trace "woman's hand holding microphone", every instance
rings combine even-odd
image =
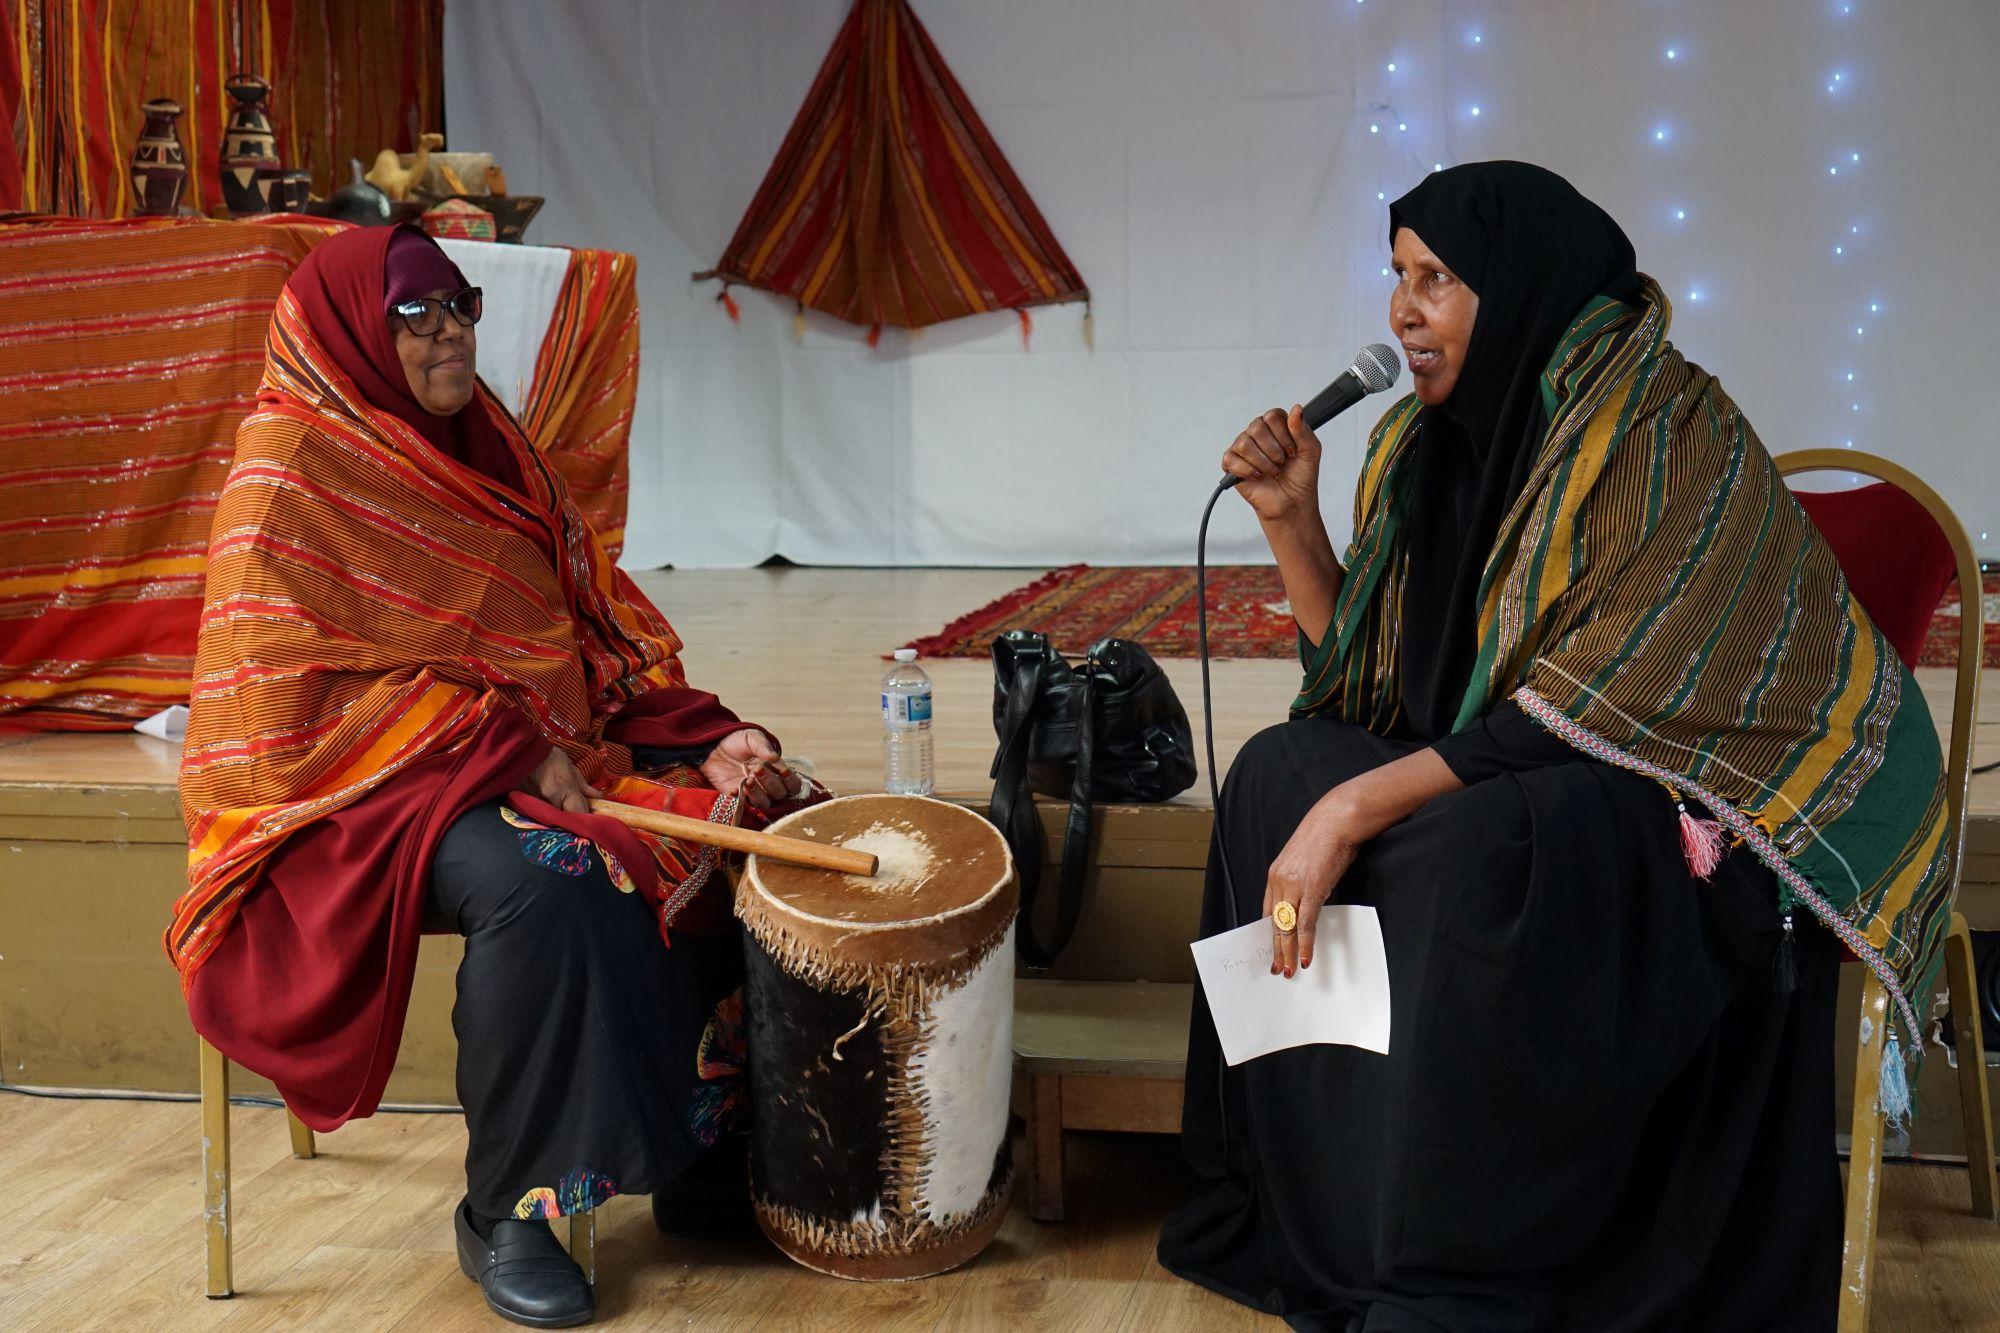
[[[1253,419],[1224,452],[1221,470],[1242,480],[1238,490],[1267,527],[1302,518],[1319,519],[1318,486],[1322,443],[1305,423],[1301,406],[1295,405],[1288,411],[1274,408]]]

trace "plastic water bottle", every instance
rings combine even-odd
[[[917,651],[907,647],[894,652],[895,665],[883,680],[881,697],[884,728],[885,790],[893,794],[928,795],[934,791],[932,721],[932,681],[916,663]]]

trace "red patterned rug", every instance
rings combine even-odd
[[[951,623],[936,635],[913,644],[924,657],[986,657],[995,636],[1010,629],[1035,629],[1046,634],[1057,649],[1077,658],[1101,638],[1113,636],[1136,640],[1158,657],[1189,658],[1197,655],[1195,573],[1192,567],[1094,567],[1078,565],[1056,570]],[[1276,566],[1219,566],[1208,570],[1210,648],[1215,658],[1295,658],[1297,634]]]
[[[1955,583],[1930,625],[1918,666],[1956,666],[1958,644],[1961,631],[1959,594]],[[1982,569],[1983,597],[1983,665],[1988,668],[2000,667],[2000,568]]]
[[[936,635],[913,644],[924,657],[986,657],[994,637],[1009,629],[1040,629],[1060,651],[1079,657],[1100,638],[1113,635],[1137,641],[1159,658],[1190,658],[1197,655],[1195,579],[1192,567],[1094,567],[1079,565],[1058,569],[955,621]],[[1275,566],[1223,566],[1209,570],[1210,648],[1215,658],[1291,658],[1297,653],[1296,629]],[[1933,621],[1918,665],[1948,667],[1955,664],[1960,605],[1954,591]],[[1985,666],[2000,668],[2000,571],[1985,572]]]

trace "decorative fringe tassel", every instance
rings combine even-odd
[[[1787,909],[1782,920],[1782,935],[1773,959],[1772,990],[1779,994],[1790,994],[1797,989],[1799,982],[1797,969],[1793,914]]]
[[[1696,819],[1677,796],[1676,803],[1679,814],[1681,846],[1690,873],[1707,882],[1722,862],[1725,848],[1723,826],[1717,821]]]
[[[1890,1130],[1900,1132],[1907,1127],[1912,1113],[1912,1098],[1907,1069],[1902,1054],[1899,1039],[1892,1021],[1882,1056],[1878,1105]]]
[[[878,323],[871,325],[866,338],[867,347],[873,349],[879,346],[882,326]]]
[[[730,293],[729,288],[725,285],[718,294],[716,299],[723,307],[733,323],[740,323],[741,313],[740,306]]]
[[[803,306],[799,305],[796,309],[791,324],[791,333],[794,341],[802,344],[806,331],[806,319]]]
[[[1081,330],[1083,342],[1087,350],[1094,350],[1094,318],[1090,307],[1087,302],[1082,321]]]
[[[1032,319],[1028,311],[1024,308],[1017,308],[1016,313],[1019,319],[1021,336],[1024,351],[1029,348],[1033,325]]]

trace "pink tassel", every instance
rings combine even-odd
[[[878,347],[881,337],[882,326],[879,322],[871,326],[866,337],[866,345],[872,349]]]
[[[1019,319],[1021,336],[1024,350],[1028,350],[1033,327],[1032,319],[1028,311],[1024,308],[1017,308],[1016,312]]]
[[[1681,845],[1685,860],[1691,874],[1705,881],[1709,880],[1724,858],[1724,827],[1716,821],[1698,819],[1689,812],[1684,804],[1679,805],[1679,821]]]
[[[735,323],[740,323],[741,310],[739,305],[725,286],[718,295],[716,299],[722,304],[729,318]]]

